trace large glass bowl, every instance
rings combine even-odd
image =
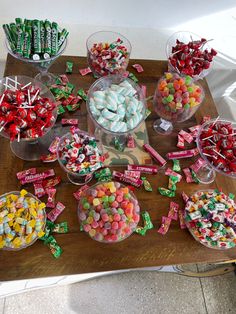
[[[125,72],[128,65],[131,52],[131,45],[128,39],[122,35],[118,33],[110,31],[100,31],[95,33],[94,33],[88,38],[86,43],[87,49],[87,58],[89,66],[96,77],[105,76],[111,74],[122,74]],[[118,38],[122,40],[122,45],[126,47],[127,51],[126,58],[120,63],[113,59],[106,59],[103,67],[98,66],[98,63],[101,64],[99,60],[97,55],[91,51],[95,44],[104,43],[102,44],[108,43],[109,45],[116,41]]]
[[[126,143],[128,135],[134,133],[144,121],[146,116],[145,117],[146,107],[146,101],[142,91],[138,84],[134,83],[132,80],[125,78],[121,75],[108,75],[110,76],[103,77],[95,81],[91,86],[88,92],[86,104],[87,106],[87,110],[92,121],[96,128],[96,134],[98,134],[99,138],[102,138],[101,134],[107,134],[103,139],[102,144],[106,146],[110,146],[116,139],[122,144]],[[98,117],[91,110],[90,105],[91,99],[96,91],[104,91],[108,89],[112,84],[119,84],[123,82],[123,81],[127,81],[132,87],[136,91],[135,98],[142,103],[141,117],[139,122],[132,128],[124,132],[114,132],[107,128],[102,124],[98,122]]]
[[[54,125],[56,121],[57,117],[57,106],[53,111],[53,120],[49,128],[45,128],[44,131],[43,136],[38,138],[21,138],[19,142],[16,140],[10,142],[10,146],[13,153],[18,157],[24,160],[32,161],[33,160],[39,160],[42,155],[48,153],[48,148],[53,140],[50,135],[50,131]],[[5,85],[7,82],[10,83],[9,78],[16,81],[22,85],[22,87],[30,83],[33,86],[40,89],[39,95],[42,97],[47,98],[53,102],[55,102],[54,96],[47,87],[38,81],[30,77],[21,75],[23,76],[10,76],[0,79],[0,95],[8,88]],[[9,135],[2,128],[0,135],[4,137],[9,139]],[[15,84],[11,82],[13,85]]]
[[[192,41],[196,41],[201,40],[200,36],[190,32],[186,31],[178,31],[171,35],[167,41],[166,48],[166,54],[168,62],[168,71],[175,72],[179,73],[177,74],[182,74],[178,69],[171,64],[170,59],[169,59],[172,54],[172,47],[176,47],[176,42],[177,38],[180,42],[187,44]],[[194,80],[197,80],[202,79],[209,74],[212,69],[214,60],[212,61],[209,68],[208,69],[204,69],[199,75],[194,75],[192,76]],[[202,50],[208,49],[206,50],[211,51],[211,48],[208,43],[204,44],[204,49]]]
[[[61,156],[61,151],[65,146],[65,140],[67,139],[72,140],[72,135],[69,131],[68,133],[61,137],[57,147],[57,158],[59,163],[61,167],[67,174],[67,176],[70,182],[76,185],[83,185],[88,183],[93,177],[95,170],[86,174],[80,174],[77,172],[70,171],[64,164],[62,161]],[[96,140],[98,148],[102,156],[102,148],[98,141],[95,137],[88,133],[84,131],[79,130],[75,133],[79,136],[87,136]]]
[[[199,172],[197,172],[197,176],[200,182],[204,184],[208,184],[214,181],[215,176],[216,176],[215,172],[217,172],[223,175],[236,179],[236,172],[228,172],[223,171],[216,166],[212,164],[210,160],[207,158],[209,157],[204,154],[202,147],[201,142],[202,131],[203,133],[208,127],[214,123],[218,123],[218,124],[222,123],[224,124],[231,123],[233,127],[235,135],[234,135],[236,138],[236,122],[229,121],[229,120],[220,119],[216,118],[218,119],[213,119],[204,123],[201,127],[198,132],[197,140],[196,141],[198,149],[202,158],[206,161],[206,165],[199,170]],[[221,133],[222,134],[220,134],[222,138],[227,138],[227,135],[225,135]],[[236,152],[234,154],[236,157]]]
[[[210,244],[198,237],[195,233],[197,233],[197,228],[191,226],[191,222],[188,222],[188,220],[186,218],[188,212],[186,209],[189,205],[190,207],[191,202],[194,202],[194,197],[197,193],[206,192],[213,192],[215,191],[211,189],[209,190],[200,190],[196,192],[193,193],[190,197],[185,206],[185,213],[184,211],[185,218],[185,222],[188,229],[191,234],[196,241],[209,248],[219,250],[225,250],[235,247],[233,246],[228,248],[223,246],[222,247],[214,246]],[[232,203],[236,214],[236,205],[232,199],[230,199],[227,195],[227,197]],[[214,222],[215,221],[211,219],[210,212],[209,215],[209,219],[204,219],[205,224],[206,223],[210,221],[210,220]],[[222,193],[224,194],[223,191]],[[225,225],[225,222],[224,223]]]
[[[18,251],[22,249],[26,248],[32,245],[40,238],[37,235],[37,237],[33,239],[30,243],[23,245],[20,247],[19,248],[7,247],[2,248],[2,250],[14,251]],[[0,196],[0,200],[8,195],[12,194],[16,195],[20,195],[20,191],[13,191],[4,194]],[[42,203],[37,197],[32,194],[28,192],[26,195],[26,197],[31,197],[40,204]],[[43,211],[44,215],[43,222],[42,230],[43,232],[46,224],[46,213],[44,209]]]
[[[50,67],[55,60],[61,55],[62,55],[65,50],[67,46],[68,40],[68,38],[66,38],[56,55],[54,55],[47,59],[43,60],[38,60],[28,59],[21,56],[17,54],[12,51],[8,41],[9,40],[5,39],[5,44],[8,51],[12,56],[18,60],[25,62],[35,67],[40,73],[38,73],[34,78],[43,84],[45,84],[49,86],[55,83],[55,78],[57,78],[53,74],[48,72],[49,67]]]
[[[106,203],[102,203],[105,196],[99,196],[97,191],[101,191],[105,188],[103,187],[113,183],[117,189],[128,189],[126,186],[117,182],[101,182],[103,183],[98,183],[87,189],[82,193],[78,208],[78,217],[83,230],[94,240],[105,243],[114,243],[122,241],[131,235],[135,230],[139,221],[140,215],[140,209],[137,198],[130,190],[128,191],[129,199],[127,193],[126,194],[127,198],[132,205],[133,209],[131,214],[126,211],[124,203],[125,199],[118,203],[120,207],[115,207],[114,203],[109,201]],[[115,220],[118,224],[123,221],[123,226],[119,224],[119,229],[114,229],[112,224]],[[117,201],[119,195],[116,191],[110,193],[110,196],[115,197]],[[94,205],[95,204],[94,198],[103,204],[101,205]],[[106,213],[109,220],[101,217]],[[88,224],[92,225],[89,231]],[[102,207],[106,205],[106,210]],[[100,223],[104,220],[104,224]],[[116,236],[112,237],[114,233]],[[136,219],[133,219],[134,215]],[[119,230],[116,232],[113,230]]]
[[[205,93],[203,88],[199,82],[194,82],[190,83],[197,86],[201,90],[201,94],[200,101],[198,104],[188,108],[184,108],[184,98],[180,97],[181,99],[180,103],[182,104],[182,109],[175,109],[175,104],[172,109],[172,102],[167,103],[163,103],[166,97],[161,94],[162,93],[159,89],[159,87],[166,78],[163,75],[158,81],[153,100],[154,108],[156,112],[160,118],[155,121],[153,127],[156,132],[160,134],[166,135],[170,134],[173,130],[173,124],[183,122],[191,118],[203,103],[205,97]],[[177,74],[173,74],[173,81],[175,76],[177,80],[183,78]],[[173,94],[174,95],[177,93]]]

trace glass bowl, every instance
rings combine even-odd
[[[131,235],[135,230],[140,218],[140,208],[136,197],[127,187],[120,183],[111,181],[112,182],[106,182],[98,183],[82,192],[78,207],[78,217],[83,230],[93,239],[99,242],[108,243],[114,243],[122,241]]]
[[[88,38],[86,43],[87,49],[87,58],[89,66],[96,77],[105,76],[111,74],[122,74],[125,72],[128,65],[131,52],[131,45],[128,39],[122,35],[118,33],[109,31],[100,31],[95,33],[94,33]],[[121,41],[121,45],[125,48],[123,48],[124,54],[124,59],[121,53],[115,59],[109,56],[108,50],[105,51],[101,46],[107,44],[111,45],[115,45],[118,39],[122,40]],[[100,44],[99,51],[103,50],[102,55],[93,50],[95,44]]]
[[[183,122],[191,118],[199,108],[203,102],[205,97],[205,93],[203,88],[199,82],[195,82],[189,77],[185,76],[181,76],[175,73],[165,73],[165,75],[159,79],[155,92],[153,102],[155,111],[161,119],[157,119],[154,123],[153,127],[156,132],[161,134],[166,135],[171,133],[173,129],[173,123],[178,123]],[[190,88],[195,90],[192,92],[188,92],[189,87]],[[172,85],[172,87],[168,87],[169,84],[176,86],[176,90]],[[186,85],[185,82],[186,80],[190,82],[190,84]],[[191,106],[191,99],[195,99]],[[164,85],[168,82],[167,86],[165,88]],[[188,89],[184,92],[182,89]],[[181,86],[178,82],[181,82]],[[172,101],[169,99],[173,98]],[[180,85],[181,87],[177,89]]]
[[[202,210],[201,216],[201,220],[199,223],[203,226],[197,226],[190,221],[189,221],[187,216],[188,214],[187,208],[191,208],[192,204],[196,203],[195,199],[198,194],[212,193],[216,192],[212,189],[208,190],[200,190],[192,194],[189,199],[185,206],[185,219],[186,225],[189,231],[196,241],[209,248],[219,250],[224,250],[229,249],[235,247],[236,243],[236,236],[234,241],[227,241],[227,242],[232,244],[228,247],[221,245],[217,246],[218,240],[208,240],[201,237],[202,232],[197,229],[201,228],[206,230],[204,231],[209,233],[213,230],[209,229],[212,227],[214,231],[213,223],[218,224],[218,229],[220,225],[228,228],[230,227],[235,230],[236,228],[236,205],[234,201],[228,196],[222,192],[217,192],[221,194],[219,195],[224,195],[225,199],[231,204],[232,208],[234,208],[234,212],[227,216],[228,217],[223,219],[224,223],[218,222],[216,217],[219,212],[214,214],[213,210],[209,209],[204,212]],[[223,202],[218,200],[218,204],[223,204]],[[210,237],[217,236],[217,233],[213,234]],[[211,222],[212,226],[207,225]],[[210,194],[208,198],[210,200]],[[224,229],[223,227],[220,228]],[[201,211],[201,206],[200,208]]]
[[[3,247],[2,250],[14,251],[18,251],[27,247],[30,246],[36,242],[39,237],[37,235],[30,243],[22,245],[22,246],[18,248],[10,247]],[[20,195],[20,191],[13,191],[4,194],[0,196],[0,200],[7,196],[11,194],[18,195]],[[43,203],[35,196],[28,192],[26,195],[26,197],[29,197],[35,199],[33,200],[39,203],[37,204],[39,204]],[[44,230],[46,223],[46,213],[44,209],[42,210],[44,216],[42,220],[43,221],[43,225],[41,230],[39,231],[44,231]],[[1,209],[0,214],[2,210],[3,209]]]
[[[15,140],[10,142],[10,146],[13,153],[18,157],[24,160],[32,161],[33,160],[39,160],[43,154],[48,154],[48,148],[52,140],[50,137],[50,131],[53,127],[56,121],[57,117],[57,105],[52,112],[52,119],[50,127],[44,128],[43,136],[39,137],[25,138],[20,138],[20,140]],[[3,94],[9,83],[15,91],[15,84],[13,81],[17,82],[16,87],[20,84],[24,87],[29,84],[35,88],[40,90],[38,95],[44,98],[48,98],[50,101],[56,103],[53,95],[47,87],[38,81],[34,79],[27,76],[10,76],[0,79],[0,94]],[[4,137],[10,139],[9,134],[5,132],[3,127],[1,125],[0,131],[0,135]]]
[[[44,60],[38,60],[28,59],[21,56],[13,52],[7,39],[5,39],[5,44],[8,51],[12,56],[18,60],[25,62],[33,66],[38,70],[41,71],[35,77],[35,79],[43,84],[50,86],[55,83],[55,78],[57,78],[53,74],[48,72],[49,67],[50,67],[55,60],[61,55],[62,55],[65,50],[67,46],[68,40],[68,38],[66,38],[63,43],[56,55],[51,56],[51,57]]]
[[[220,119],[216,118],[218,119],[213,119],[204,123],[201,127],[198,132],[198,135],[196,141],[198,149],[202,158],[206,161],[206,165],[197,172],[197,176],[200,182],[204,184],[208,184],[214,181],[215,176],[215,172],[217,172],[223,175],[236,179],[236,172],[224,171],[218,168],[219,164],[217,166],[213,164],[209,158],[209,156],[205,155],[201,142],[201,138],[203,137],[203,133],[207,130],[210,125],[215,124],[226,124],[230,123],[232,125],[233,129],[234,136],[236,137],[236,122],[229,121],[229,120]],[[220,133],[221,138],[226,139],[228,138],[228,135],[223,135],[225,134]],[[236,159],[236,152],[234,147],[232,151]],[[209,144],[212,145],[215,143],[210,141]],[[212,152],[213,147],[209,150]],[[221,157],[219,154],[219,158]]]
[[[88,112],[91,119],[96,128],[96,134],[104,134],[108,135],[104,137],[106,142],[102,141],[104,145],[109,146],[117,139],[120,143],[126,143],[128,135],[133,133],[143,123],[145,119],[146,103],[143,93],[140,87],[131,80],[123,77],[120,75],[108,75],[110,76],[103,77],[94,82],[89,89],[86,103]],[[134,95],[129,98],[129,101],[133,101],[136,102],[135,106],[138,106],[136,111],[133,109],[133,113],[128,113],[135,107],[131,105],[129,106],[125,104],[125,96],[119,94],[119,97],[123,98],[122,103],[117,103],[116,101],[117,110],[110,109],[108,113],[116,114],[117,121],[113,121],[102,118],[102,109],[97,110],[95,105],[94,98],[94,94],[99,91],[104,91],[113,88],[119,84],[129,84],[126,86],[129,86]],[[105,99],[103,103],[103,108],[107,109],[112,103],[109,97],[109,103]],[[120,125],[124,125],[125,129],[115,130],[116,126]],[[131,118],[135,119],[137,117],[135,124],[131,125]],[[122,112],[118,110],[122,110],[123,115],[122,118],[118,115]],[[107,98],[108,90],[105,94]],[[98,135],[100,139],[103,137]],[[106,124],[102,121],[105,120]],[[117,102],[118,100],[117,96],[116,98]],[[129,114],[129,118],[127,118],[128,114]],[[124,88],[124,90],[128,90]]]
[[[186,31],[178,31],[171,35],[167,42],[166,47],[166,54],[168,62],[168,71],[172,72],[176,72],[179,74],[186,74],[184,73],[183,73],[169,61],[172,54],[172,48],[176,46],[176,40],[178,40],[183,43],[187,44],[192,41],[196,41],[201,40],[200,36],[190,32]],[[208,69],[203,69],[200,74],[196,75],[191,75],[195,81],[196,80],[203,79],[204,77],[208,75],[213,67],[214,58],[213,58]],[[209,52],[211,51],[211,47],[209,45],[207,41],[204,45],[204,51],[206,48]]]
[[[65,134],[65,135],[61,137],[57,147],[57,158],[59,163],[61,167],[67,174],[67,176],[70,182],[76,185],[83,185],[88,183],[92,178],[95,171],[100,168],[100,167],[89,172],[90,173],[80,174],[79,172],[73,171],[67,168],[65,163],[63,162],[62,155],[62,151],[68,143],[65,142],[69,141],[68,142],[72,140],[72,136],[71,132],[69,132]],[[76,133],[79,137],[83,137],[87,138],[87,137],[92,140],[96,140],[98,149],[101,157],[103,151],[101,146],[96,138],[85,131],[77,130]],[[96,165],[100,164],[99,163],[98,161],[95,165]]]

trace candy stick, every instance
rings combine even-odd
[[[31,85],[31,82],[28,83],[22,87],[21,88],[22,90]]]
[[[213,124],[212,123],[212,127],[215,125],[218,120],[219,120],[220,116],[218,116],[215,120]]]
[[[37,95],[38,97],[39,91],[39,89],[38,89],[32,99],[32,103],[34,103],[34,100],[35,102]]]
[[[15,89],[17,90],[17,85],[18,81],[17,80],[17,76],[15,76],[15,83],[14,81],[15,85]]]
[[[22,85],[20,83],[15,80],[11,79],[13,78],[8,77],[8,80],[13,82],[14,83],[18,85]],[[15,78],[16,78],[16,77],[15,76]]]
[[[214,149],[212,150],[224,159],[226,159],[226,157],[221,154]]]
[[[0,106],[5,96],[5,93],[3,93],[3,95],[1,97],[0,102]]]
[[[30,106],[31,101],[29,88],[27,91],[28,99],[28,103]]]
[[[20,141],[20,133],[18,133],[17,140],[18,144]]]
[[[215,135],[212,135],[203,139],[201,140],[204,141],[213,137]]]

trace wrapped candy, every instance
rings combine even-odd
[[[171,218],[162,216],[162,223],[160,227],[157,232],[163,235],[164,235],[168,232],[171,222]]]
[[[147,177],[141,177],[141,179],[143,182],[143,184],[145,191],[152,192],[152,188],[150,182],[145,178]]]

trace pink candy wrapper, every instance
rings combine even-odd
[[[134,138],[131,134],[130,136],[129,134],[127,142],[127,147],[130,148],[135,148],[136,146]]]
[[[171,160],[172,159],[176,159],[189,158],[197,155],[198,153],[199,155],[199,152],[197,148],[193,149],[183,151],[173,152],[167,153],[167,158]]]
[[[57,155],[55,152],[54,154],[42,155],[40,158],[41,161],[45,163],[55,162],[57,159]]]
[[[63,74],[59,76],[63,84],[65,84],[69,83],[69,79],[68,79],[67,75]]]
[[[82,76],[84,76],[92,72],[90,68],[88,67],[84,69],[80,69],[79,71]]]
[[[62,212],[65,208],[65,206],[60,202],[59,201],[56,205],[56,207],[51,211],[47,214],[47,218],[53,222],[57,219],[57,218]]]
[[[182,192],[182,195],[181,193],[184,203],[185,201],[185,205],[187,203],[189,199],[188,195],[184,192]]]
[[[169,168],[165,171],[165,175],[178,177],[178,182],[180,182],[182,178],[182,176],[171,169]]]
[[[187,184],[188,183],[191,183],[195,181],[193,180],[191,172],[189,168],[184,168],[183,171],[185,175],[186,179]]]
[[[208,163],[201,157],[197,159],[195,163],[190,166],[191,169],[196,173],[204,166]]]
[[[141,175],[141,172],[140,171],[126,170],[125,169],[124,174],[126,177],[130,177],[139,179]]]
[[[61,119],[61,124],[64,125],[71,125],[78,126],[79,121],[77,120],[79,119]]]
[[[178,141],[176,146],[181,149],[184,149],[184,140],[182,136],[178,134]]]
[[[179,133],[179,135],[183,137],[184,140],[190,144],[193,140],[193,138],[191,134],[183,130],[182,129]]]
[[[157,232],[163,235],[164,235],[168,232],[171,222],[171,218],[163,216],[162,217],[162,223],[160,227]]]
[[[170,202],[170,208],[168,213],[168,217],[172,219],[177,221],[178,217],[178,212],[179,206],[178,204],[174,202]]]
[[[135,68],[138,73],[140,73],[144,71],[142,66],[139,64],[135,64],[131,66],[134,68]]]
[[[148,152],[154,160],[155,159],[159,164],[160,162],[161,166],[164,166],[167,162],[163,157],[148,144],[144,144],[143,146],[144,150]]]
[[[43,186],[45,189],[51,187],[53,187],[57,185],[61,182],[61,178],[60,176],[56,176],[56,177],[49,179],[43,180],[42,182]]]
[[[38,197],[40,198],[46,194],[46,193],[42,184],[42,180],[41,182],[37,182],[33,183],[34,189],[34,194]]]
[[[112,175],[114,179],[115,179],[120,182],[124,182],[132,185],[136,187],[140,187],[143,183],[144,182],[140,179],[138,179],[130,177],[129,178],[125,176],[123,175],[125,174],[115,171],[113,171]]]
[[[130,170],[139,171],[143,173],[152,174],[157,174],[158,170],[158,167],[156,166],[150,166],[140,165],[142,166],[136,165],[128,165],[127,169]]]
[[[46,178],[51,177],[55,175],[55,173],[53,169],[51,169],[44,172],[40,173],[39,173],[32,175],[27,176],[20,181],[20,182],[23,186],[25,184],[34,182],[39,181]]]
[[[48,149],[51,153],[56,153],[57,147],[60,140],[59,136],[58,138],[57,136],[50,145]]]
[[[129,71],[126,71],[121,75],[125,78],[127,78],[129,75]]]
[[[201,125],[195,125],[197,126],[193,126],[187,129],[191,132],[192,133],[193,133],[197,131],[201,128]]]
[[[181,229],[185,229],[186,227],[184,216],[184,212],[182,209],[178,211],[179,215],[179,219],[180,227]]]
[[[56,189],[54,188],[48,188],[47,187],[46,192],[48,196],[48,200],[46,206],[46,207],[51,208],[55,208],[56,203],[55,202]]]
[[[79,201],[81,197],[82,192],[89,188],[89,186],[87,185],[85,185],[80,188],[75,192],[73,194],[77,201],[78,200]]]
[[[24,178],[29,175],[33,175],[36,174],[36,168],[29,168],[31,169],[24,170],[20,172],[19,171],[16,175],[18,180],[22,180]]]

